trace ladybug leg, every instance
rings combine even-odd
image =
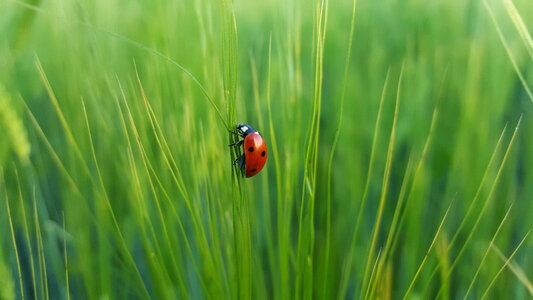
[[[229,130],[228,129],[229,132],[235,135],[240,136],[241,136],[241,134],[237,132]]]
[[[245,167],[245,160],[244,155],[239,156],[237,159],[234,160],[233,164],[238,164],[240,170],[243,171]]]
[[[229,146],[239,146],[243,144],[244,140],[241,140],[235,143],[227,145]]]
[[[239,161],[238,162],[240,170],[243,171],[245,170],[245,159],[244,155],[242,155],[239,157]]]

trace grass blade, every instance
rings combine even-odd
[[[488,293],[502,272],[509,263],[525,241],[526,241],[528,236],[531,231],[528,231],[524,237],[517,246],[505,262],[503,266],[501,267],[492,280],[487,287],[485,291],[480,299],[484,299],[487,297]]]

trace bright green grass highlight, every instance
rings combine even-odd
[[[524,299],[533,296],[533,241],[529,234],[533,228],[533,42],[533,5],[530,0],[458,1],[267,0],[87,1],[8,0],[0,2],[0,249],[0,299],[469,299]],[[246,180],[232,162],[242,150],[228,147],[237,138],[228,132],[240,121],[258,128],[269,148],[268,164],[259,175]]]

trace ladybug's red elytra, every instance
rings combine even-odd
[[[250,177],[254,176],[262,170],[266,162],[268,155],[266,144],[261,135],[252,127],[243,123],[239,123],[236,127],[236,132],[230,131],[230,132],[243,138],[244,139],[228,146],[239,146],[243,145],[243,150],[244,154],[237,158],[233,164],[237,163],[241,171],[243,171],[246,177]]]

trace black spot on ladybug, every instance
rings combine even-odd
[[[249,172],[253,173],[256,172],[256,169],[253,169]]]
[[[253,152],[254,150],[254,148],[253,147],[249,147],[248,150],[249,152]]]
[[[266,152],[264,151],[263,152],[262,150],[261,155],[263,158],[266,154]]]

